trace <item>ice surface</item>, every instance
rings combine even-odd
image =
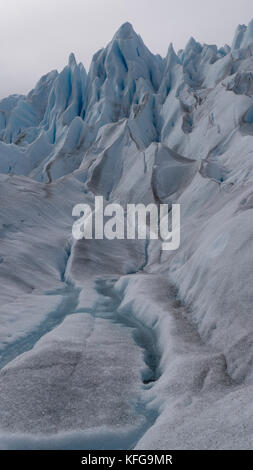
[[[134,409],[135,397],[140,386],[139,371],[142,365],[141,351],[137,350],[130,332],[104,319],[94,318],[87,313],[71,315],[55,330],[42,338],[31,352],[24,354],[2,370],[2,378],[0,387],[2,400],[1,411],[1,428],[10,431],[25,432],[29,429],[31,433],[55,433],[59,431],[75,431],[99,428],[105,426],[112,429],[119,425],[123,427],[134,425],[140,426],[142,420],[137,417]],[[24,404],[18,411],[16,407],[20,401]],[[12,390],[12,394],[6,393],[7,390]]]
[[[88,75],[71,52],[67,66],[60,73],[53,71],[43,77],[27,96],[12,95],[0,102],[0,370],[0,448],[66,448],[213,449],[252,448],[252,357],[252,286],[253,132],[253,38],[251,21],[248,26],[238,26],[232,47],[201,44],[191,37],[184,50],[176,54],[171,44],[165,59],[151,53],[129,23],[122,25],[109,44],[94,55]],[[94,195],[104,195],[105,203],[120,202],[125,208],[128,203],[181,203],[181,248],[174,253],[162,252],[160,241],[108,240],[85,240],[77,242],[71,239],[73,205],[87,202],[94,208]]]

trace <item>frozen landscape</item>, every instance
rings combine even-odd
[[[59,73],[53,70],[42,78],[28,95],[11,95],[0,102],[0,449],[253,449],[253,54],[253,19],[248,26],[238,26],[232,44],[219,48],[214,45],[201,44],[191,38],[185,48],[176,53],[171,43],[165,58],[152,54],[130,24],[124,23],[106,47],[95,54],[88,74],[71,53],[67,66]],[[175,252],[161,251],[161,240],[73,240],[72,235],[72,210],[75,204],[88,203],[92,206],[96,195],[103,195],[106,201],[121,203],[125,208],[128,203],[181,204],[181,247]]]

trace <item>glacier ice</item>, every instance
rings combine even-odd
[[[239,26],[231,47],[201,44],[191,37],[184,49],[176,53],[171,43],[165,58],[152,54],[130,24],[123,24],[106,47],[95,53],[88,74],[71,52],[67,66],[60,72],[53,71],[43,77],[27,96],[13,95],[0,101],[0,364],[0,448],[57,448],[248,449],[252,448],[253,325],[252,320],[252,255],[253,161],[252,156],[253,120],[253,20],[247,25]],[[125,207],[129,203],[181,203],[181,248],[174,253],[162,252],[160,240],[95,240],[75,241],[71,239],[73,205],[87,202],[93,208],[95,195],[103,195],[106,201],[120,203]]]

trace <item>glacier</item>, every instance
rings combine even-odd
[[[129,23],[123,24],[106,47],[95,54],[88,73],[71,52],[67,66],[60,72],[54,70],[43,76],[27,96],[13,94],[0,102],[0,449],[252,449],[253,437],[253,322],[252,318],[253,252],[252,220],[253,192],[253,20],[247,25],[238,25],[231,47],[201,44],[191,37],[184,50],[176,52],[170,43],[166,58],[151,53]],[[160,240],[73,240],[71,235],[73,222],[72,211],[75,204],[88,203],[93,208],[96,195],[101,195],[108,203],[181,204],[181,246],[176,252],[163,252]]]

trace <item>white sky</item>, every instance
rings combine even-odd
[[[184,47],[191,35],[201,42],[222,45],[226,43],[231,43],[235,28],[240,23],[248,24],[253,17],[253,0],[247,0],[0,0],[0,98],[12,93],[26,93],[32,88],[40,77],[52,69],[61,70],[67,62],[69,53],[73,51],[76,55],[77,60],[83,62],[88,69],[93,54],[108,43],[121,24],[127,21],[131,22],[136,32],[140,34],[151,51],[165,56],[169,43],[173,42],[176,50]]]

